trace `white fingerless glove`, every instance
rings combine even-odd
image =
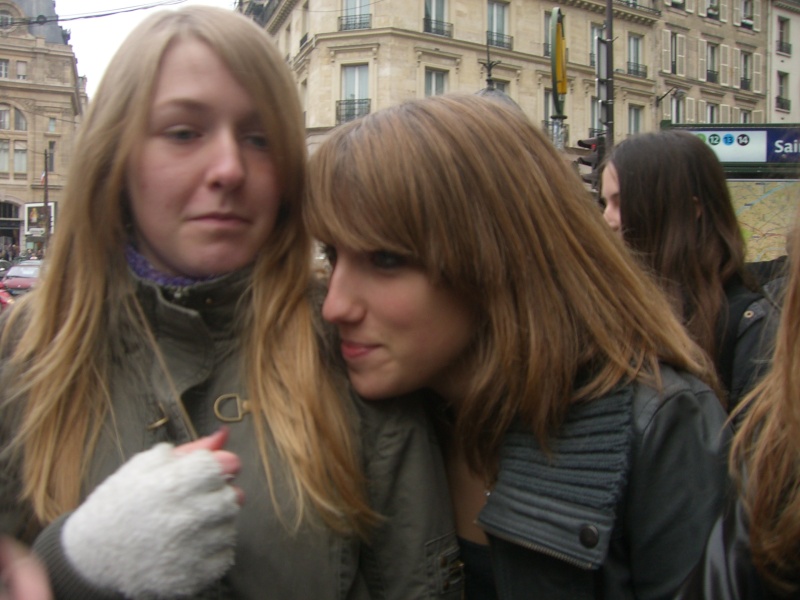
[[[62,542],[66,556],[82,576],[95,585],[121,592],[132,599],[163,598],[195,594],[223,576],[233,563],[236,532],[235,519],[239,509],[235,491],[227,482],[220,466],[209,450],[199,450],[186,454],[176,454],[171,444],[162,443],[134,456],[98,487],[66,521],[62,534]]]

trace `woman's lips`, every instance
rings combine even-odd
[[[375,349],[378,345],[367,344],[343,340],[340,347],[343,358],[348,361],[357,359],[365,356]]]

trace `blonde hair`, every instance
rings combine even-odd
[[[754,564],[771,587],[784,594],[795,594],[800,588],[800,465],[800,337],[796,334],[800,328],[800,230],[797,223],[789,244],[791,265],[771,369],[742,402],[734,416],[747,411],[734,440],[730,457],[730,468],[739,485],[749,518],[750,544]]]
[[[203,41],[218,55],[255,102],[272,149],[283,199],[277,224],[256,259],[250,284],[249,302],[240,307],[246,379],[262,461],[272,490],[266,431],[271,432],[279,455],[288,463],[296,499],[295,526],[308,516],[307,509],[313,506],[326,523],[339,531],[361,531],[373,514],[368,510],[345,395],[322,363],[307,294],[310,280],[311,244],[300,217],[300,202],[304,185],[306,152],[301,110],[292,76],[265,33],[248,19],[231,11],[200,6],[153,14],[130,34],[113,58],[82,125],[71,165],[59,226],[49,253],[47,271],[39,289],[12,315],[3,337],[4,352],[9,353],[15,376],[9,378],[14,399],[24,399],[24,416],[15,443],[23,452],[23,499],[30,501],[37,518],[44,524],[79,503],[81,477],[86,473],[104,419],[111,405],[106,381],[112,334],[126,327],[140,332],[157,349],[133,290],[124,254],[126,240],[125,171],[133,149],[145,133],[149,108],[163,55],[175,41],[188,38]]]
[[[385,250],[405,256],[423,268],[435,284],[448,286],[474,305],[483,321],[476,335],[470,393],[459,405],[455,435],[474,469],[493,477],[501,439],[513,420],[520,416],[544,445],[562,421],[570,403],[600,397],[622,381],[643,378],[658,385],[660,360],[713,380],[708,360],[688,337],[662,294],[628,255],[621,242],[612,235],[575,172],[541,132],[515,107],[482,97],[450,95],[412,101],[371,114],[338,129],[310,158],[308,198],[303,214],[312,235],[326,243],[367,251]],[[575,388],[578,376],[586,378]]]

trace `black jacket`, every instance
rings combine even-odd
[[[696,378],[662,366],[662,392],[637,382],[620,388],[601,399],[573,406],[548,456],[542,451],[531,434],[522,430],[508,433],[502,452],[499,479],[477,521],[489,535],[498,597],[502,600],[530,599],[555,600],[605,599],[610,600],[672,598],[701,557],[703,546],[722,506],[728,483],[726,457],[730,435],[724,410],[713,392]]]

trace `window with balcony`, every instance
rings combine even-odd
[[[784,54],[791,55],[790,30],[790,21],[788,18],[778,17],[777,38],[776,51]]]
[[[789,97],[789,74],[784,72],[777,72],[777,87],[776,108],[782,110],[791,111],[791,101]]]
[[[342,89],[341,100],[337,101],[337,124],[353,120],[370,112],[370,101],[368,93],[369,85],[369,68],[365,63],[358,65],[347,65],[342,67]]]
[[[27,121],[25,116],[23,112],[16,108],[14,110],[14,129],[17,131],[27,131]]]
[[[679,34],[672,32],[670,34],[670,58],[671,62],[670,67],[670,74],[677,74],[678,54],[678,42]]]
[[[371,15],[370,8],[371,4],[370,0],[345,0],[344,5],[344,15],[339,18],[339,31],[351,30],[366,29],[371,28]]]
[[[18,80],[27,80],[27,61],[17,61],[16,66],[16,76]]]
[[[452,24],[446,21],[446,0],[425,0],[425,5],[424,32],[442,36],[451,37],[453,36]]]
[[[590,59],[589,63],[592,67],[596,66],[597,57],[596,56],[598,44],[597,39],[604,39],[604,27],[602,24],[592,23],[590,27]]]
[[[706,5],[706,16],[711,19],[719,19],[720,12],[719,11],[719,0],[705,0],[707,4]]]
[[[643,45],[643,39],[641,35],[630,34],[628,38],[628,53],[627,74],[635,76],[645,78],[647,77],[647,67],[643,63],[642,49]]]
[[[745,91],[752,91],[752,70],[753,58],[752,53],[742,51],[741,56],[740,75],[741,73],[740,84],[740,88]]]
[[[498,2],[490,0],[488,3],[488,17],[487,44],[493,46],[504,48],[509,50],[513,49],[513,38],[508,35],[508,4],[504,2]]]
[[[752,111],[743,109],[740,112],[740,117],[739,122],[742,124],[748,124],[752,123]]]
[[[754,7],[753,0],[741,0],[741,27],[752,29],[753,27]]]
[[[709,43],[707,46],[706,59],[706,81],[710,83],[719,83],[719,45]]]

